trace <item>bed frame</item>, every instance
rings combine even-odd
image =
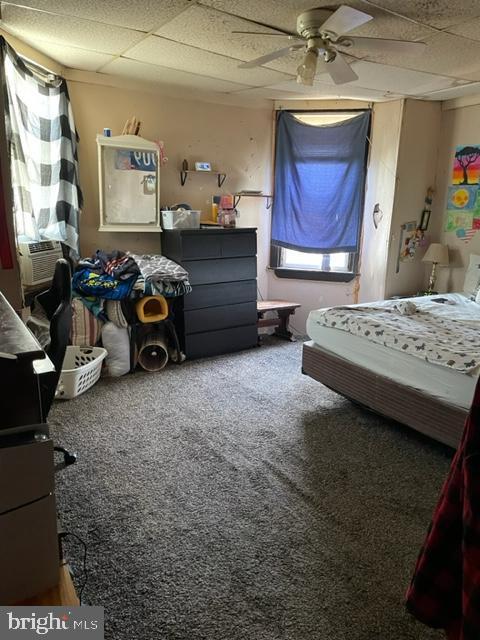
[[[449,405],[423,392],[409,388],[336,355],[310,341],[303,344],[302,372],[349,399],[386,417],[393,419],[454,448],[458,447],[468,410]]]

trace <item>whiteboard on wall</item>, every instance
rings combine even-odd
[[[118,136],[111,138],[98,136],[100,192],[100,230],[116,231],[159,230],[159,155],[157,146],[151,142],[135,136]]]

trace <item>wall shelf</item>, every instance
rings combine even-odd
[[[187,180],[188,174],[192,173],[197,174],[212,175],[216,175],[219,189],[223,184],[226,178],[226,173],[219,172],[213,171],[208,171],[186,170],[180,170],[181,185],[184,186]]]
[[[246,197],[263,198],[267,200],[266,205],[267,210],[271,208],[273,199],[274,196],[260,193],[239,192],[234,194],[234,207],[236,208],[239,203],[242,197]]]

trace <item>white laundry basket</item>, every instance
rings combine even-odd
[[[61,373],[57,387],[55,399],[71,399],[81,394],[95,384],[98,380],[101,374],[102,362],[108,353],[104,348],[96,347],[88,347],[68,346],[66,351]]]

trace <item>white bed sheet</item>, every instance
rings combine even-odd
[[[307,321],[307,334],[316,344],[328,351],[366,368],[375,373],[386,377],[408,387],[419,390],[454,406],[469,409],[479,374],[467,375],[446,367],[425,362],[420,359],[372,342],[367,339],[344,331],[321,326],[315,322],[315,316],[320,310],[310,312]],[[480,306],[462,294],[450,293],[430,297],[410,298],[416,305],[435,309],[436,313],[469,321],[480,321]],[[391,306],[396,301],[389,300],[361,305],[363,306]],[[446,298],[455,304],[443,304],[432,302],[432,298]]]

